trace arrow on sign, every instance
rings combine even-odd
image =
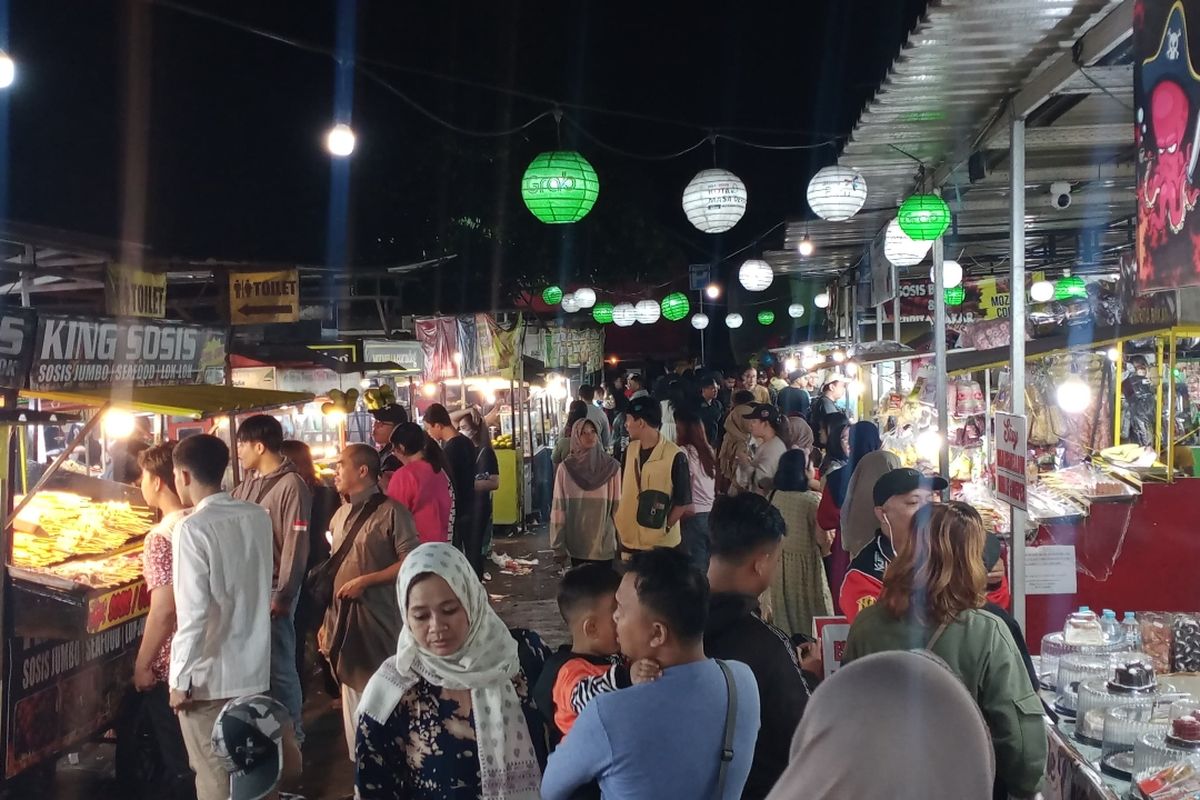
[[[292,312],[292,307],[289,305],[243,305],[238,309],[238,313],[242,315],[277,315],[288,314]]]

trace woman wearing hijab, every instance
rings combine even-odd
[[[805,452],[793,448],[781,457],[770,502],[779,509],[786,525],[787,535],[783,538],[780,560],[770,588],[774,624],[792,636],[799,634],[812,634],[812,617],[833,615],[833,601],[821,558],[828,554],[831,541],[817,523],[818,493],[811,490],[809,483],[813,470]]]
[[[882,651],[927,649],[943,659],[962,682],[982,712],[991,735],[997,769],[996,796],[1031,797],[1036,794],[1045,769],[1047,748],[1042,705],[1028,677],[1020,652],[1003,620],[983,609],[986,601],[985,532],[979,513],[967,503],[938,503],[920,512],[886,572],[879,601],[858,613],[846,644],[843,664]],[[926,709],[935,707],[922,698]],[[901,689],[893,679],[888,684]]]
[[[575,421],[570,438],[570,451],[557,469],[550,521],[550,543],[557,560],[564,562],[569,558],[573,566],[594,561],[611,563],[616,555],[616,535],[613,515],[621,494],[621,471],[617,461],[603,451],[595,424],[586,418]]]
[[[587,417],[587,404],[580,400],[575,400],[568,406],[568,418],[561,437],[557,441],[552,453],[552,461],[555,466],[560,465],[571,451],[572,433],[575,425],[578,421]]]
[[[826,681],[810,700],[791,745],[790,763],[766,800],[930,800],[940,798],[959,800],[989,800],[995,768],[987,727],[971,697],[947,666],[928,652],[888,652],[869,656],[840,669]],[[847,724],[854,719],[870,719],[869,725]]]
[[[751,484],[751,470],[744,463],[743,456],[750,456],[750,424],[745,415],[750,413],[754,406],[752,395],[744,390],[734,394],[734,405],[725,418],[724,427],[725,433],[718,458],[718,471],[727,487],[728,494],[733,495],[749,489]]]
[[[889,451],[879,449],[861,456],[857,460],[847,488],[840,512],[841,545],[850,556],[854,556],[873,540],[879,523],[875,515],[873,492],[875,484],[883,475],[901,466],[900,458]]]
[[[537,800],[544,758],[544,731],[530,699],[528,683],[518,653],[518,644],[490,605],[488,594],[464,555],[447,542],[420,545],[406,557],[397,581],[400,613],[405,622],[395,656],[384,663],[368,683],[360,703],[356,755],[356,796],[365,800],[476,798],[483,800]]]
[[[845,415],[838,414],[829,418],[829,450],[821,471],[822,492],[818,509],[818,523],[823,529],[833,532],[833,544],[827,560],[830,587],[839,590],[850,565],[851,557],[841,543],[841,507],[845,497],[845,492],[858,457],[880,446],[878,430],[874,423],[864,422],[851,425]],[[835,599],[835,609],[840,612]]]

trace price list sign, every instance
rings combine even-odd
[[[1026,510],[1026,466],[1028,457],[1027,434],[1027,417],[998,412],[995,416],[995,435],[996,445],[995,492],[1002,499],[1015,508]]]

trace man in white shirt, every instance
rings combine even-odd
[[[236,500],[220,488],[229,459],[229,449],[218,437],[198,434],[181,441],[173,451],[174,480],[181,500],[195,511],[177,527],[173,544],[173,574],[177,627],[172,643],[169,677],[171,707],[177,710],[191,766],[196,773],[197,800],[224,800],[229,797],[228,774],[211,747],[213,724],[227,700],[267,691],[270,685],[271,600],[273,561],[273,532],[269,514],[258,505]]]

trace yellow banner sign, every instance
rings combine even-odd
[[[166,274],[147,272],[121,264],[110,264],[107,272],[106,289],[106,301],[109,315],[120,317],[164,318],[166,314]]]
[[[229,273],[229,284],[230,322],[235,325],[265,324],[294,322],[299,319],[299,282],[297,269],[269,272],[245,272]]]
[[[150,593],[144,580],[139,579],[134,583],[112,591],[89,598],[88,603],[88,618],[86,628],[87,633],[92,634],[107,630],[136,617],[148,613],[150,605]]]

